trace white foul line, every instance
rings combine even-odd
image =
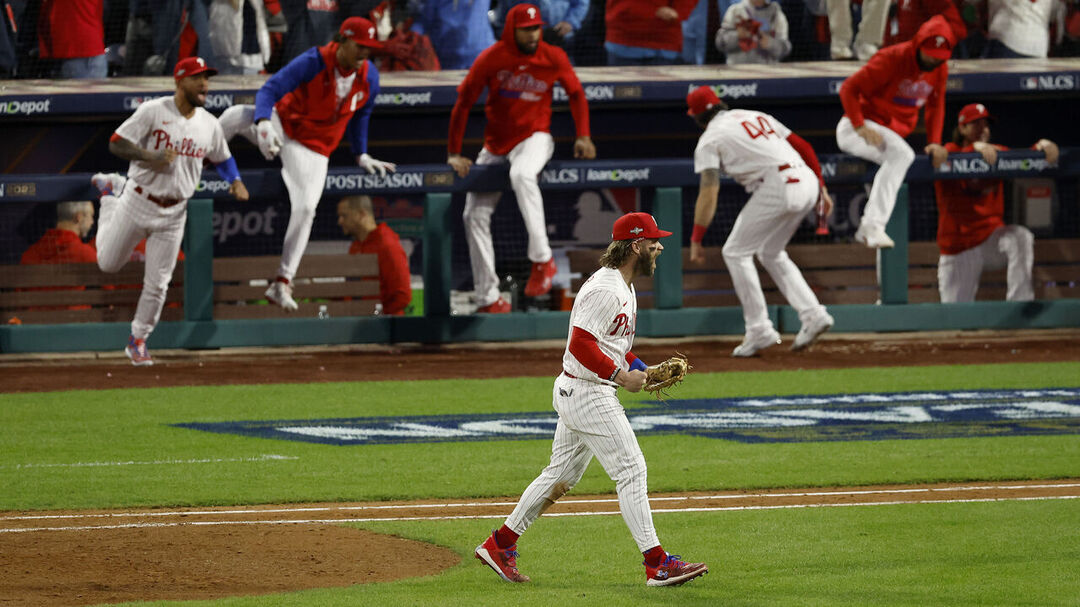
[[[236,458],[202,459],[172,460],[137,461],[91,462],[57,463],[34,463],[0,466],[0,469],[6,468],[13,469],[40,468],[71,467],[108,467],[115,466],[193,464],[235,462],[253,462],[295,460],[300,458],[293,456],[287,456],[272,454],[265,454],[254,457]]]

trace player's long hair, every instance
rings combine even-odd
[[[605,251],[600,258],[599,262],[601,266],[616,269],[622,267],[628,259],[635,255],[632,245],[635,241],[632,239],[616,240],[610,243]]]

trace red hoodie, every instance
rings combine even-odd
[[[944,99],[948,71],[947,62],[928,72],[921,71],[917,61],[917,49],[923,41],[934,36],[944,36],[953,47],[956,41],[948,22],[940,15],[936,15],[921,26],[912,40],[881,49],[867,63],[844,82],[839,92],[845,115],[856,129],[868,119],[887,127],[903,137],[907,137],[917,124],[919,107],[926,106],[925,123],[928,143],[940,143],[944,121]]]
[[[567,93],[578,137],[590,136],[588,109],[583,88],[574,71],[564,50],[541,41],[535,53],[530,56],[519,51],[514,38],[515,24],[522,20],[529,5],[518,4],[509,11],[501,40],[481,52],[458,88],[458,97],[451,114],[448,142],[449,154],[460,154],[469,111],[486,86],[488,93],[485,108],[486,119],[485,146],[492,154],[506,155],[519,143],[537,131],[550,132],[552,84],[559,81]]]

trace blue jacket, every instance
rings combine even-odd
[[[411,10],[416,17],[412,30],[420,34],[426,34],[434,47],[442,69],[468,69],[480,52],[496,42],[487,14],[490,2],[482,0],[425,0]]]

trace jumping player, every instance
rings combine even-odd
[[[703,237],[714,217],[720,185],[719,173],[725,172],[742,185],[751,196],[738,216],[722,250],[744,317],[746,338],[731,352],[734,357],[748,357],[765,348],[780,343],[780,336],[768,316],[765,300],[753,259],[755,255],[799,315],[801,326],[791,350],[804,349],[835,324],[784,249],[801,222],[820,199],[824,205],[826,214],[831,210],[832,201],[822,179],[818,159],[810,144],[768,114],[749,110],[730,110],[708,86],[701,86],[687,95],[688,113],[704,131],[694,153],[694,169],[700,176],[699,194],[696,200],[690,259],[694,263],[704,263]]]
[[[934,181],[939,220],[937,237],[940,253],[938,272],[939,294],[942,303],[974,301],[983,269],[1006,267],[1007,301],[1029,301],[1034,299],[1032,276],[1034,235],[1027,227],[1020,225],[1006,225],[1004,221],[1003,179],[953,179]],[[990,124],[994,119],[983,104],[975,103],[961,108],[952,141],[945,145],[948,152],[979,152],[990,166],[996,165],[998,151],[1008,150],[1005,146],[990,143]],[[1032,148],[1045,153],[1047,161],[1053,164],[1057,162],[1059,150],[1055,142],[1041,138]]]
[[[176,94],[144,102],[113,134],[109,147],[114,155],[130,161],[127,179],[119,196],[103,196],[97,238],[98,264],[103,272],[116,272],[129,260],[136,245],[143,238],[147,238],[144,282],[125,351],[135,366],[153,365],[153,361],[145,342],[158,322],[181,245],[186,218],[186,204],[200,180],[204,157],[213,162],[222,178],[230,183],[230,193],[238,200],[248,200],[248,195],[217,119],[203,108],[209,88],[209,76],[217,73],[200,58],[191,56],[177,63],[174,70]]]
[[[461,155],[462,142],[470,109],[487,87],[485,143],[475,163],[482,165],[510,163],[510,179],[528,234],[528,258],[533,262],[530,277],[524,291],[526,296],[535,297],[548,292],[557,269],[549,244],[538,175],[553,154],[554,146],[550,125],[553,82],[559,81],[567,93],[577,132],[574,148],[574,158],[593,159],[597,153],[590,136],[588,110],[584,91],[564,51],[541,40],[543,22],[538,8],[531,4],[519,4],[509,10],[501,39],[481,53],[458,88],[458,98],[452,111],[448,140],[448,162],[461,178],[468,174],[472,161]],[[490,222],[501,194],[497,192],[468,192],[463,215],[478,308],[480,313],[508,313],[511,305],[499,296]]]
[[[379,88],[379,71],[368,59],[372,49],[382,47],[376,38],[374,23],[360,17],[350,17],[343,22],[333,41],[322,47],[313,47],[297,57],[265,82],[256,95],[256,104],[234,106],[222,113],[221,120],[227,140],[238,133],[256,145],[268,161],[280,153],[282,162],[282,177],[290,197],[291,210],[277,276],[266,292],[266,297],[289,312],[299,308],[292,295],[292,282],[308,242],[317,207],[324,189],[330,155],[339,144],[343,136],[347,136],[358,165],[369,173],[382,176],[397,169],[395,164],[374,159],[367,152],[368,125]]]
[[[916,154],[905,140],[917,124],[919,109],[925,106],[925,117],[927,144],[924,150],[930,157],[934,168],[943,162],[947,153],[940,143],[944,121],[944,102],[948,69],[946,61],[951,55],[955,40],[952,30],[943,16],[936,15],[923,24],[911,40],[881,49],[865,65],[844,81],[839,93],[844,111],[836,132],[838,147],[845,152],[879,164],[855,240],[875,249],[894,247],[894,242],[884,231],[896,202],[897,192]]]
[[[490,567],[506,582],[528,582],[530,578],[518,572],[516,541],[545,510],[578,482],[594,455],[615,482],[622,516],[644,557],[647,586],[679,585],[708,572],[705,563],[687,563],[663,550],[653,525],[647,492],[646,463],[631,425],[616,395],[619,385],[631,392],[639,392],[646,382],[645,364],[630,351],[636,328],[637,301],[632,279],[639,276],[653,276],[657,258],[665,247],[658,240],[672,233],[659,229],[653,217],[645,212],[626,214],[614,222],[611,243],[600,260],[601,266],[582,286],[571,310],[570,331],[563,359],[563,372],[554,380],[553,407],[559,415],[549,464],[528,487],[503,525],[475,549],[475,556]]]

